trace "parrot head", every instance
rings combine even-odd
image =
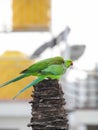
[[[73,65],[73,61],[70,59],[64,61],[66,62],[64,63],[67,68],[68,68]]]

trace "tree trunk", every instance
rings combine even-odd
[[[65,99],[63,98],[63,94],[62,89],[58,82],[58,80],[46,79],[44,80],[35,86],[34,87],[35,91],[34,89],[33,95],[31,95],[33,99],[34,100],[30,101],[32,108],[32,117],[29,125],[28,126],[32,127],[32,130],[68,130],[68,123],[66,111],[64,107],[65,103]]]

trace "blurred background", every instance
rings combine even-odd
[[[98,42],[98,20],[97,16],[98,8],[98,0],[35,0],[0,0],[0,49],[0,72],[1,76],[0,80],[0,84],[18,75],[20,71],[26,68],[35,62],[42,59],[55,56],[63,56],[65,59],[70,58],[74,61],[74,65],[62,78],[60,82],[62,83],[66,105],[65,107],[68,112],[69,126],[69,130],[98,130],[98,57],[98,50],[97,46]],[[13,102],[12,97],[22,88],[27,84],[32,81],[35,77],[30,77],[11,85],[7,87],[0,89],[0,130],[27,130],[31,129],[27,127],[27,123],[29,122],[31,114],[31,107],[28,102],[30,101],[32,88],[22,94]]]

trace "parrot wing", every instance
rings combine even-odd
[[[46,68],[51,65],[56,64],[60,64],[64,63],[64,59],[63,58],[58,56],[59,57],[50,58],[40,61],[32,65],[28,68],[22,71],[21,73],[25,73],[23,74],[28,73],[30,73],[32,75],[38,76],[42,70]]]
[[[60,65],[52,65],[45,69],[41,71],[42,74],[47,75],[55,75],[53,76],[62,75],[65,73],[66,69],[64,65],[62,64]]]

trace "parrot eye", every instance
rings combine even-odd
[[[73,65],[73,62],[71,62],[71,65]]]

